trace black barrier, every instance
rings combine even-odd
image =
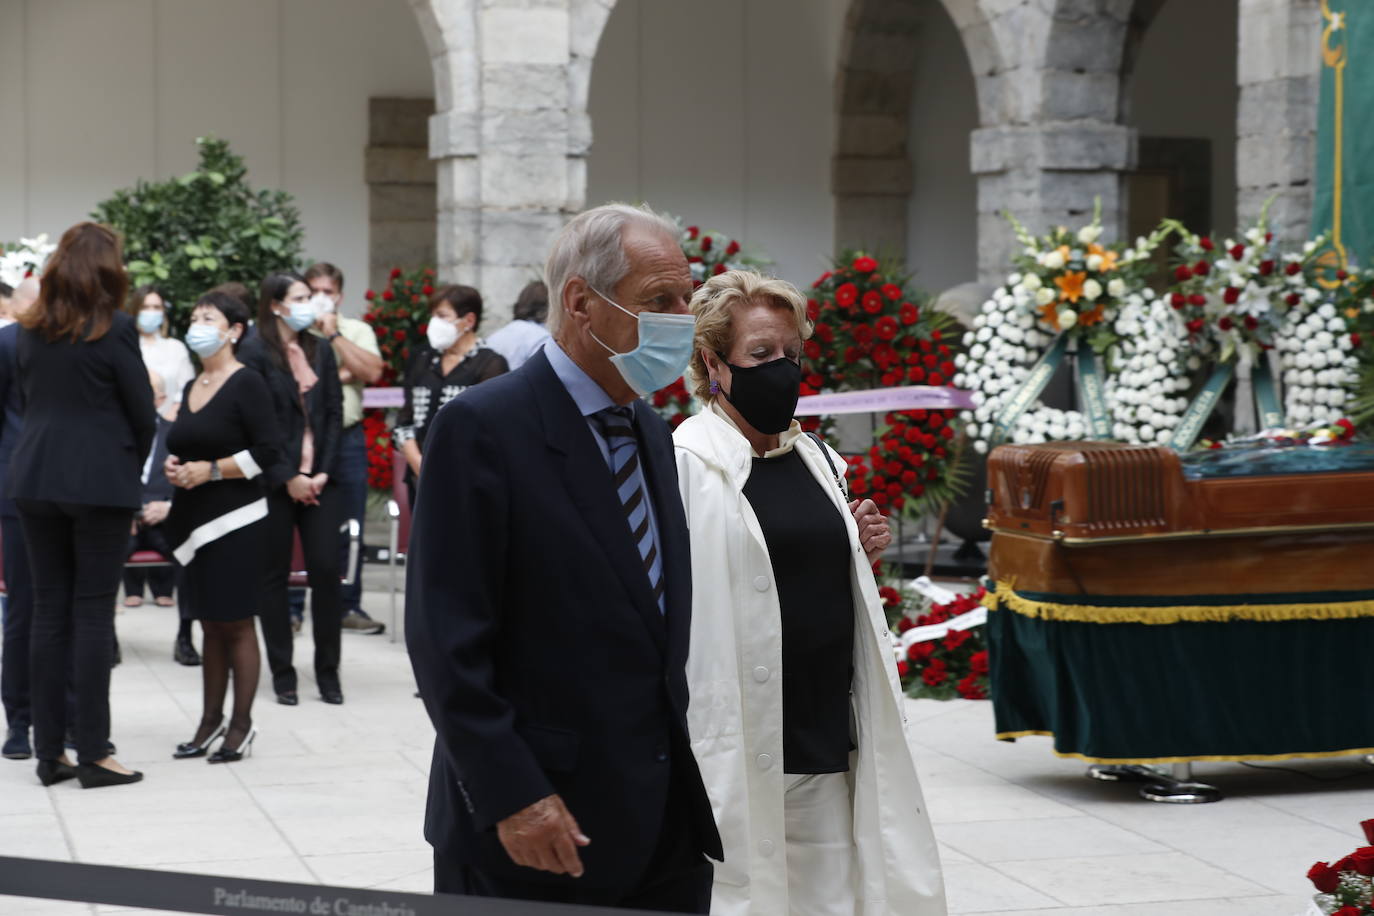
[[[281,913],[305,916],[553,916],[664,916],[643,911],[447,895],[432,895],[118,867],[0,856],[0,896],[51,899],[182,912],[239,916],[261,913]]]

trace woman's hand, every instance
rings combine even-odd
[[[850,501],[849,507],[858,528],[860,542],[866,554],[870,564],[876,561],[891,543],[890,529],[887,520],[879,510],[871,499]]]
[[[164,463],[163,470],[168,482],[177,487],[177,476],[181,463],[177,456],[169,454]]]
[[[212,462],[208,461],[192,461],[180,464],[173,482],[176,486],[187,489],[192,489],[209,481],[211,472]]]
[[[328,482],[329,478],[328,473],[319,473],[309,478],[312,490],[312,494],[317,500]]]
[[[151,527],[162,523],[168,516],[171,505],[171,501],[153,501],[144,505],[141,518],[143,524]]]
[[[286,486],[288,494],[294,501],[306,505],[318,505],[318,501],[315,496],[312,479],[304,474],[298,474],[287,481]]]

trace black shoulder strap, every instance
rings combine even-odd
[[[808,432],[807,435],[817,444],[836,483],[843,494],[847,497],[848,493],[847,487],[844,480],[838,472],[829,452],[821,438],[815,432]]]

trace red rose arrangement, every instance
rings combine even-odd
[[[1363,916],[1374,913],[1374,904],[1370,901],[1374,893],[1374,818],[1360,823],[1369,846],[1358,848],[1343,858],[1332,863],[1317,862],[1309,869],[1307,876],[1319,892],[1313,900],[1322,913],[1334,916]]]
[[[412,352],[424,343],[430,312],[430,298],[438,286],[433,268],[422,268],[406,271],[394,267],[389,274],[386,286],[381,291],[367,290],[368,309],[363,318],[374,330],[384,364],[382,377],[376,383],[380,388],[400,384]],[[389,495],[391,491],[393,462],[391,436],[386,410],[374,408],[365,411],[363,420],[369,461],[369,487]]]
[[[680,243],[692,273],[694,287],[698,287],[710,277],[736,269],[758,269],[770,263],[768,259],[755,253],[747,252],[739,241],[717,231],[693,226],[689,226],[681,230]]]
[[[932,308],[926,297],[909,290],[910,279],[896,263],[886,263],[863,252],[848,252],[812,285],[807,310],[816,327],[812,338],[805,343],[801,394],[915,385],[947,386],[956,372],[953,334],[946,338],[954,319]],[[851,494],[857,498],[871,498],[884,511],[902,511],[915,518],[958,497],[965,479],[962,441],[952,424],[956,411],[910,410],[885,414],[885,425],[876,431],[875,442],[865,453],[848,458]],[[822,426],[814,417],[803,424],[811,430]]]
[[[981,627],[951,631],[941,638],[911,643],[905,650],[905,657],[897,661],[898,672],[907,695],[916,698],[951,699],[957,696],[966,699],[987,699],[989,689],[989,661],[985,638]],[[981,587],[946,604],[935,604],[926,609],[918,596],[906,596],[890,584],[879,589],[890,619],[895,619],[895,631],[900,635],[916,627],[945,623],[980,606],[986,590]]]
[[[654,393],[649,401],[655,409],[668,423],[671,429],[675,430],[692,412],[692,396],[688,390],[684,379],[680,377],[669,386]]]

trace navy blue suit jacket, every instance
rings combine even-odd
[[[8,479],[12,454],[22,431],[23,421],[21,393],[17,377],[17,342],[20,326],[15,323],[0,329],[0,412],[0,493],[4,493],[4,482]],[[12,498],[0,496],[0,517],[18,519],[17,509]]]
[[[438,412],[428,435],[407,563],[406,639],[417,681],[437,733],[426,819],[426,838],[447,858],[513,879],[548,884],[575,880],[513,865],[493,829],[499,821],[550,794],[558,793],[593,843],[579,851],[586,869],[579,885],[631,889],[641,878],[658,843],[668,791],[684,793],[697,849],[717,859],[723,857],[711,810],[688,740],[686,664],[691,606],[689,542],[668,427],[647,405],[635,402],[641,461],[657,516],[667,612],[660,614],[607,466],[582,415],[542,352],[515,371],[465,391]]]

